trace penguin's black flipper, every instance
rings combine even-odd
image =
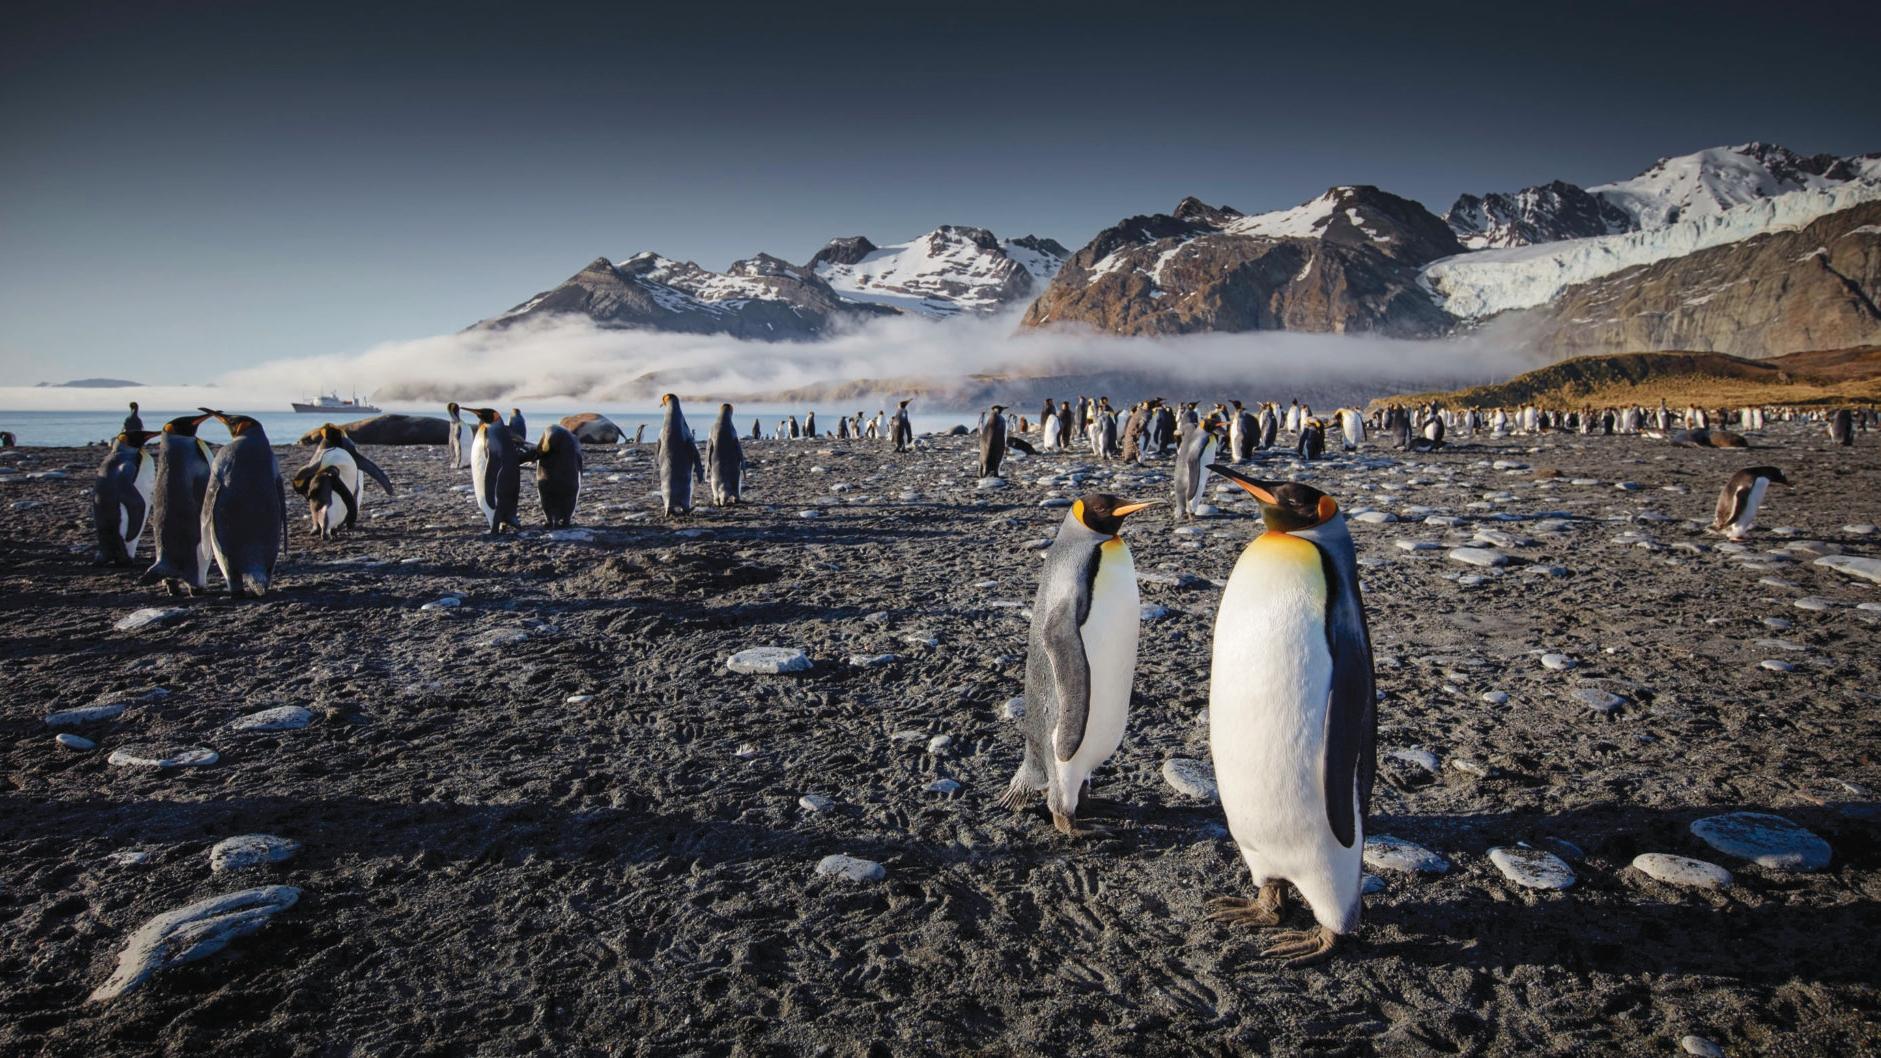
[[[346,442],[346,447],[360,469],[374,480],[382,489],[387,496],[395,495],[395,490],[389,478],[381,468],[373,461],[361,453],[349,438]]]
[[[1367,624],[1357,586],[1343,570],[1355,569],[1355,561],[1339,562],[1322,549],[1322,566],[1327,584],[1326,632],[1332,668],[1325,741],[1324,790],[1330,830],[1342,845],[1350,847],[1355,839],[1359,822],[1368,812],[1376,773],[1376,709],[1373,661]]]
[[[1090,677],[1089,666],[1079,629],[1083,615],[1077,614],[1075,604],[1068,601],[1046,620],[1044,642],[1052,674],[1058,714],[1053,751],[1060,762],[1071,761],[1081,745],[1088,721],[1090,694]]]
[[[335,474],[333,484],[334,493],[345,502],[347,513],[343,523],[343,528],[351,528],[356,524],[357,502],[355,496],[338,475]]]
[[[295,472],[290,483],[293,491],[304,497],[310,494],[313,482],[321,470],[317,455],[314,460]]]

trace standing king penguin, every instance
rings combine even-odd
[[[467,408],[477,419],[479,424],[472,444],[471,461],[473,491],[491,536],[500,534],[505,526],[517,531],[521,528],[517,513],[520,483],[520,459],[519,442],[494,408]]]
[[[720,507],[738,504],[741,500],[742,472],[744,463],[741,444],[732,421],[733,407],[730,403],[722,403],[715,423],[708,436],[705,462],[708,482],[714,505]],[[848,422],[847,418],[838,418],[839,427]]]
[[[655,457],[665,513],[672,516],[689,512],[692,507],[692,492],[695,479],[702,483],[704,479],[703,463],[676,395],[669,393],[662,396],[661,401],[665,416],[659,437]]]
[[[100,550],[100,562],[118,566],[129,566],[134,560],[147,519],[155,477],[155,458],[143,450],[143,445],[158,434],[140,430],[121,432],[115,439],[110,452],[99,467],[94,489],[94,519]]]
[[[979,478],[998,477],[1001,463],[1006,453],[1007,426],[1004,413],[1005,406],[996,404],[991,406],[982,423],[979,442]]]
[[[536,446],[527,449],[519,455],[520,462],[534,462],[538,495],[547,525],[550,529],[570,527],[581,491],[583,459],[580,442],[572,432],[558,424],[552,424],[545,429]]]
[[[910,399],[903,399],[898,402],[898,407],[892,418],[890,425],[890,432],[894,450],[898,452],[906,452],[913,442],[913,433],[907,410]]]
[[[1740,469],[1728,479],[1717,500],[1715,520],[1709,531],[1723,534],[1733,541],[1741,540],[1750,535],[1758,510],[1770,484],[1791,484],[1781,470],[1773,466],[1760,466]]]
[[[140,404],[136,401],[130,401],[128,405],[129,413],[125,418],[121,429],[123,433],[145,433],[140,414]]]
[[[198,591],[205,585],[210,554],[203,530],[203,505],[208,483],[212,454],[207,444],[197,437],[197,430],[209,414],[176,418],[164,424],[157,452],[152,514],[156,558],[140,579],[143,584],[161,580],[170,594]]]
[[[1179,449],[1174,478],[1178,518],[1185,521],[1193,519],[1195,508],[1203,504],[1210,465],[1215,462],[1220,447],[1218,433],[1210,426],[1195,426],[1188,430]]]
[[[1243,550],[1224,591],[1215,625],[1209,703],[1211,751],[1221,800],[1232,835],[1259,889],[1255,899],[1223,898],[1213,902],[1213,919],[1263,926],[1278,926],[1288,881],[1299,890],[1318,923],[1317,929],[1282,932],[1262,953],[1299,965],[1325,957],[1359,924],[1364,828],[1376,769],[1373,659],[1351,537],[1336,501],[1305,484],[1258,482],[1223,464],[1212,470],[1238,484],[1260,503],[1267,530]]]
[[[269,588],[276,562],[286,545],[287,526],[285,494],[276,457],[260,423],[252,417],[211,412],[231,432],[232,440],[215,454],[204,502],[203,522],[208,543],[232,597],[264,596]]]
[[[1075,501],[1046,557],[1033,609],[1025,677],[1024,758],[1000,802],[1015,808],[1043,789],[1056,828],[1069,836],[1077,833],[1075,814],[1091,773],[1117,750],[1125,731],[1133,680],[1141,615],[1138,589],[1130,550],[1120,537],[1125,517],[1152,504],[1125,502],[1112,495],[1093,493]]]
[[[460,418],[461,406],[455,402],[451,402],[446,405],[449,416],[447,444],[451,469],[460,469],[465,467],[466,447],[464,441],[464,433],[467,428]]]

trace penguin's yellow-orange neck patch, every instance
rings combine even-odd
[[[1320,561],[1318,549],[1312,542],[1278,530],[1268,529],[1249,543],[1249,550],[1255,551],[1264,558],[1287,560],[1317,566]]]

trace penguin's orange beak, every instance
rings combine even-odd
[[[1210,464],[1208,469],[1234,483],[1256,498],[1262,505],[1278,505],[1279,501],[1271,491],[1272,483],[1253,479],[1224,464]]]
[[[1121,518],[1156,505],[1156,501],[1144,501],[1120,506],[1114,509],[1114,515]]]

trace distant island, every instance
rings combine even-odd
[[[128,380],[108,378],[87,378],[60,383],[54,383],[42,382],[37,384],[36,388],[85,388],[90,389],[140,387],[141,383]]]

